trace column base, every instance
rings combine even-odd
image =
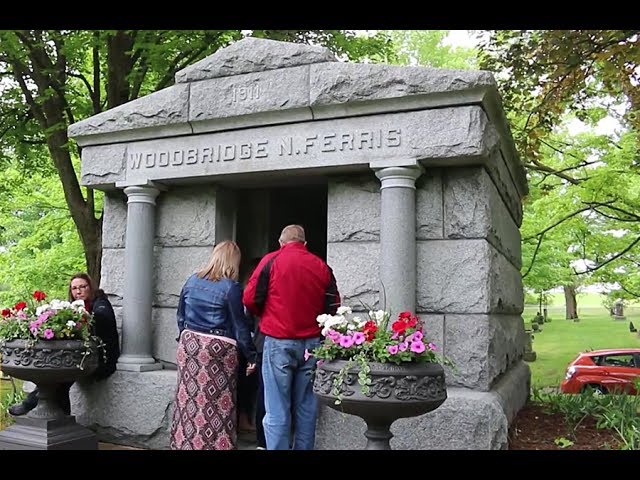
[[[74,415],[58,419],[38,419],[25,416],[15,418],[15,424],[0,432],[0,450],[98,450],[98,443],[96,435],[90,430],[76,423]]]
[[[123,371],[142,372],[155,371],[163,369],[163,365],[159,362],[149,363],[122,363],[118,362],[116,366],[117,370]]]

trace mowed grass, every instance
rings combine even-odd
[[[640,336],[629,331],[629,321],[633,322],[636,328],[640,328],[640,307],[633,305],[625,310],[626,321],[613,320],[601,303],[601,294],[582,294],[578,296],[578,311],[580,322],[565,320],[564,296],[560,293],[552,305],[548,306],[548,313],[553,322],[542,324],[542,332],[534,332],[533,350],[537,353],[537,361],[529,363],[532,374],[532,387],[558,387],[566,372],[567,365],[582,351],[608,348],[633,347],[640,347]],[[526,328],[530,328],[530,322],[538,310],[537,306],[526,305],[523,315]]]

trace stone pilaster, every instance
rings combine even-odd
[[[118,370],[139,371],[137,372],[161,369],[161,364],[156,362],[152,355],[152,322],[153,266],[153,252],[155,228],[155,200],[159,193],[158,189],[152,186],[129,186],[123,189],[128,198],[127,207],[127,226],[125,248],[122,342],[122,351],[117,364]]]
[[[402,311],[415,311],[416,297],[416,215],[415,200],[416,196],[415,181],[422,173],[422,169],[416,164],[415,166],[390,166],[376,170],[376,175],[381,181],[380,254],[381,306],[395,316]]]

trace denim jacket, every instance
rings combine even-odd
[[[179,334],[185,329],[227,337],[236,340],[240,349],[249,363],[254,363],[256,358],[256,351],[251,338],[251,322],[246,318],[242,301],[242,290],[239,283],[228,278],[224,278],[217,281],[210,281],[193,274],[187,280],[181,291],[177,314],[177,322]]]

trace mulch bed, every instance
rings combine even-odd
[[[593,450],[618,449],[620,444],[615,432],[596,428],[596,420],[590,417],[583,419],[576,429],[567,424],[562,414],[546,412],[544,407],[529,402],[520,411],[512,423],[509,432],[509,450]],[[562,447],[555,441],[562,438],[572,441],[573,445]]]

